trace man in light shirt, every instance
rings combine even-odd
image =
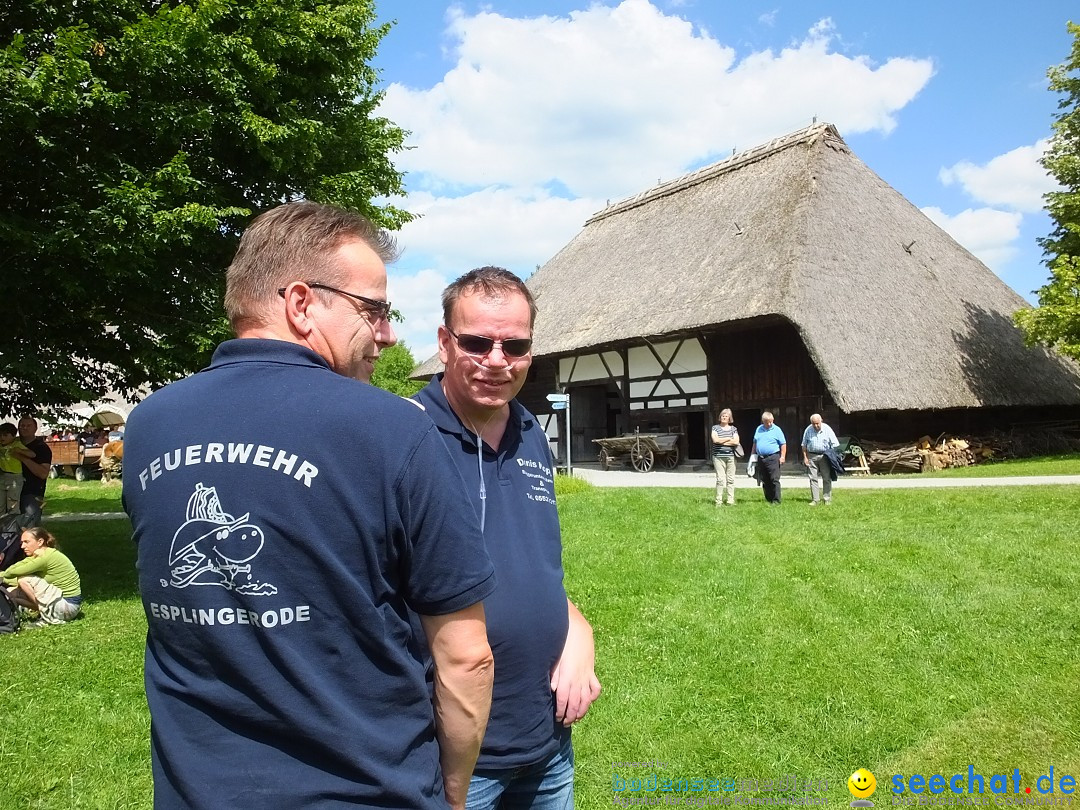
[[[832,470],[826,451],[838,447],[839,443],[832,429],[823,422],[821,415],[816,413],[810,416],[810,425],[805,429],[801,443],[803,464],[807,466],[811,490],[811,506],[816,506],[821,499],[828,506],[832,497]]]

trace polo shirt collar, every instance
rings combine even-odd
[[[423,404],[427,413],[441,431],[466,439],[471,443],[475,442],[474,433],[466,427],[448,403],[442,385],[444,373],[440,371],[416,397]],[[508,438],[515,437],[528,427],[532,421],[525,409],[515,398],[509,402],[510,414],[503,440],[504,445]]]
[[[266,362],[308,366],[319,366],[332,371],[328,362],[314,350],[293,342],[266,338],[236,338],[221,343],[213,353],[211,364],[204,370],[208,370],[239,362]]]

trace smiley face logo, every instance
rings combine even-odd
[[[876,780],[873,774],[867,768],[860,768],[852,773],[847,782],[848,788],[851,794],[857,799],[867,799],[876,791]]]

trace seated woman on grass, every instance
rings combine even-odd
[[[39,613],[39,618],[31,626],[65,623],[79,615],[82,601],[80,576],[68,557],[55,548],[56,538],[44,528],[30,528],[22,532],[21,545],[27,557],[0,572],[0,578],[14,603]]]

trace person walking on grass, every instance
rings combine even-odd
[[[725,492],[728,505],[735,505],[735,468],[736,450],[740,444],[738,431],[733,422],[732,410],[726,408],[721,410],[718,419],[718,424],[713,426],[711,433],[713,449],[713,463],[716,474],[715,506],[723,505]]]
[[[815,413],[810,418],[810,423],[804,431],[801,444],[803,463],[807,468],[811,491],[810,506],[816,506],[820,501],[828,506],[832,501],[832,482],[833,470],[827,452],[840,446],[834,431],[822,419],[821,415]]]
[[[778,506],[781,501],[781,466],[786,462],[786,439],[783,432],[774,422],[774,414],[769,411],[763,411],[761,423],[755,431],[753,451],[757,456],[757,466],[766,502]]]

